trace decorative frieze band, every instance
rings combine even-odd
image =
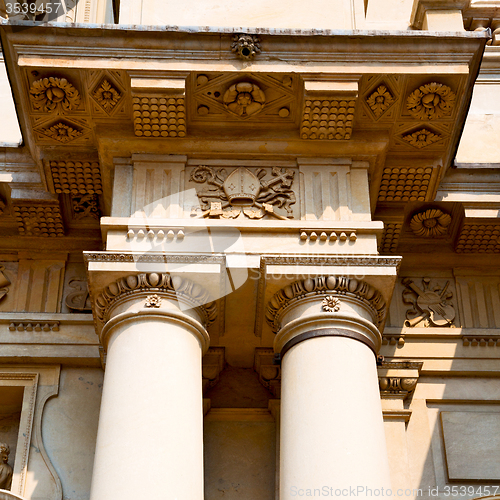
[[[266,320],[275,333],[280,329],[279,320],[282,311],[291,303],[306,296],[331,294],[352,297],[363,302],[371,308],[376,319],[377,327],[381,324],[385,316],[386,308],[386,303],[380,292],[370,285],[363,281],[346,277],[333,276],[323,277],[309,278],[297,281],[283,288],[274,295],[269,302],[265,314]]]
[[[97,318],[104,323],[108,319],[107,315],[113,305],[120,299],[127,296],[141,292],[153,293],[156,292],[170,292],[177,297],[185,299],[195,307],[200,307],[205,316],[205,320],[209,323],[213,322],[217,314],[217,307],[215,302],[211,301],[209,294],[202,286],[195,283],[189,279],[178,276],[172,276],[166,273],[142,273],[144,274],[132,275],[121,278],[110,284],[98,295],[95,301],[95,309]]]

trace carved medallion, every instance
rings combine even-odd
[[[265,179],[267,173],[265,169],[259,169],[254,173],[246,167],[238,167],[228,174],[225,168],[216,169],[208,166],[198,166],[191,172],[190,181],[198,183],[206,183],[209,189],[197,191],[204,217],[221,218],[235,218],[242,213],[251,219],[260,219],[267,214],[283,219],[287,218],[274,212],[274,207],[285,209],[288,217],[293,218],[291,205],[296,202],[295,194],[292,189],[295,171],[289,169],[277,167],[272,168],[271,179]]]
[[[438,209],[428,209],[413,216],[410,223],[410,227],[416,236],[425,237],[431,237],[440,236],[446,234],[451,223],[452,219],[450,215]]]
[[[403,302],[412,306],[406,313],[406,318],[405,325],[412,327],[420,326],[429,327],[448,327],[452,326],[456,315],[451,300],[453,296],[452,292],[448,290],[449,286],[449,281],[443,286],[436,285],[432,287],[430,278],[422,278],[422,288],[418,287],[410,278],[404,278],[401,283],[407,287],[403,292]]]
[[[231,46],[232,52],[236,53],[239,57],[245,60],[252,60],[255,56],[261,52],[260,41],[259,37],[256,35],[244,34],[239,35],[233,35],[233,41]]]
[[[234,114],[242,118],[246,118],[260,112],[263,108],[266,101],[266,97],[263,91],[255,84],[248,82],[240,82],[229,87],[224,94],[223,99],[224,104],[227,109]]]
[[[50,112],[55,110],[59,107],[66,111],[70,111],[76,109],[80,103],[80,95],[76,88],[64,78],[51,77],[38,80],[33,83],[30,89],[30,99],[34,109],[46,112]]]
[[[147,308],[160,308],[161,304],[161,298],[159,295],[155,294],[153,295],[148,295],[146,299],[145,306]]]
[[[336,297],[332,296],[328,296],[323,299],[322,304],[322,309],[327,312],[338,312],[340,309],[340,300]]]
[[[450,87],[436,82],[433,82],[420,87],[410,94],[407,100],[407,108],[414,117],[420,120],[430,120],[443,117],[450,114],[456,98]]]
[[[121,97],[121,95],[111,83],[106,79],[104,79],[93,93],[93,97],[106,112],[110,113],[115,107],[119,101]]]
[[[391,105],[395,100],[393,96],[389,91],[386,86],[380,85],[368,98],[366,102],[372,111],[376,118],[379,118]]]
[[[403,139],[411,145],[419,149],[426,147],[442,139],[442,136],[434,133],[424,128],[423,128],[410,134],[404,135]]]

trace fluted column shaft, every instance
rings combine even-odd
[[[319,492],[323,495],[363,498],[370,498],[391,487],[376,366],[376,353],[380,345],[380,335],[374,323],[383,313],[383,302],[378,292],[356,280],[340,282],[334,278],[317,278],[306,283],[294,284],[276,295],[268,310],[268,316],[279,329],[274,347],[282,356],[280,499],[286,500]]]

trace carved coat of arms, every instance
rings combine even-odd
[[[295,193],[292,189],[295,172],[290,169],[274,167],[271,172],[271,177],[266,180],[267,172],[265,168],[258,169],[255,173],[245,167],[238,167],[229,173],[223,168],[217,169],[207,166],[198,166],[191,173],[190,180],[197,183],[207,185],[207,189],[200,189],[197,193],[203,213],[202,217],[221,218],[235,218],[243,214],[252,219],[262,219],[266,214],[281,219],[293,218],[292,206],[296,201]],[[286,210],[286,216],[275,212],[275,208]]]

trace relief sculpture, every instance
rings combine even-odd
[[[10,452],[10,449],[8,445],[4,443],[0,443],[0,455],[1,459],[0,468],[0,489],[6,490],[10,490],[11,486],[13,470],[11,466],[8,464],[8,460]]]
[[[449,327],[453,325],[456,313],[451,301],[453,294],[449,289],[449,280],[444,286],[436,285],[432,286],[430,278],[422,278],[422,288],[417,285],[409,278],[404,278],[401,283],[407,287],[403,292],[403,303],[413,306],[406,313],[406,317],[405,326],[416,327],[416,326],[433,327]]]
[[[220,218],[236,218],[242,214],[251,219],[262,219],[266,214],[282,220],[293,218],[292,206],[297,201],[292,187],[295,172],[290,169],[273,167],[270,178],[266,179],[267,170],[263,168],[258,169],[255,173],[244,167],[239,167],[228,173],[225,168],[214,169],[208,166],[198,166],[191,173],[190,181],[207,185],[207,189],[200,190],[196,193],[200,201],[203,217]],[[286,210],[286,216],[275,213],[274,208]]]

